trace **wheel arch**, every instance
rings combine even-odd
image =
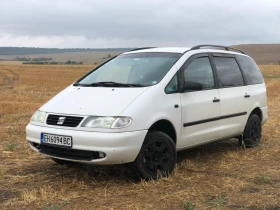
[[[259,117],[261,122],[262,122],[262,120],[263,118],[261,109],[258,107],[257,107],[250,113],[249,117],[254,114],[255,114]]]
[[[161,119],[152,124],[148,130],[151,131],[160,131],[166,134],[174,141],[174,142],[176,146],[177,140],[177,135],[176,130],[174,126],[170,121],[165,119]]]

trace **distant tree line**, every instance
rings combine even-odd
[[[54,61],[50,62],[36,61],[30,61],[28,62],[24,62],[21,64],[31,64],[46,65],[57,65],[61,63],[59,63]]]
[[[30,64],[45,65],[58,65],[62,64],[61,65],[65,64],[70,65],[82,65],[83,63],[84,62],[80,62],[72,61],[68,60],[67,62],[57,62],[53,61],[49,62],[39,61],[29,61],[21,63],[23,64]]]
[[[68,48],[64,49],[52,48],[39,48],[21,47],[0,47],[0,55],[18,55],[37,54],[50,54],[57,53],[76,52],[122,52],[131,50],[131,48]]]
[[[49,61],[54,60],[52,58],[44,57],[36,58],[22,57],[18,57],[16,58],[15,59],[15,60],[22,61],[29,61],[38,62],[45,61]]]
[[[82,62],[78,62],[69,60],[64,64],[72,65],[70,64],[74,65],[77,64],[82,65],[84,63]]]

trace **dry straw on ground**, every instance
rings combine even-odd
[[[245,150],[239,147],[237,141],[233,139],[179,152],[176,168],[172,176],[156,181],[148,181],[138,180],[126,165],[116,166],[101,166],[73,165],[68,167],[57,165],[49,159],[30,150],[25,139],[25,127],[33,113],[45,102],[93,67],[89,66],[49,66],[0,64],[0,209],[272,209],[280,209],[280,150],[279,146],[280,130],[280,105],[280,66],[260,66],[266,80],[269,103],[269,120],[263,128],[263,137],[259,147]]]

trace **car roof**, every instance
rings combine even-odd
[[[206,52],[217,53],[232,54],[236,54],[246,56],[248,56],[241,51],[242,53],[234,51],[228,50],[224,50],[212,48],[207,48],[193,49],[189,47],[150,47],[148,48],[144,48],[134,49],[130,51],[122,53],[124,54],[143,53],[152,53],[156,52],[161,53],[178,53],[182,54],[188,51],[196,51],[199,53]]]
[[[182,47],[155,47],[153,48],[146,48],[137,50],[137,49],[123,53],[123,54],[140,53],[151,52],[155,52],[172,53],[179,53],[181,54],[191,49],[192,48]]]

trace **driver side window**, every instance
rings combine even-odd
[[[215,87],[214,78],[212,68],[208,57],[201,57],[192,61],[184,70],[184,78],[185,82],[190,81],[194,82],[198,82],[202,85],[203,89],[211,89]]]

